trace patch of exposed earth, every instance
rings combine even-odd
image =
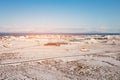
[[[50,60],[45,60],[33,62],[28,62],[15,64],[9,65],[0,65],[0,80],[119,80],[120,78],[120,67],[119,65],[115,66],[110,64],[110,62],[108,63],[104,61],[103,62],[97,61],[93,59],[92,59],[88,61],[87,59],[83,59],[71,61],[65,61],[61,59],[48,59]],[[93,64],[95,61],[96,65]],[[104,65],[99,65],[101,63]],[[91,60],[91,64],[90,62]]]

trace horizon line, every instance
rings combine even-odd
[[[11,35],[16,36],[29,35],[120,35],[120,33],[115,33],[105,32],[107,33],[103,32],[105,33],[101,32],[91,32],[77,33],[40,33],[36,32],[38,33],[26,32],[0,32],[0,36],[6,36],[4,35],[13,36]]]

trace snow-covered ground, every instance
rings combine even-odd
[[[13,36],[4,36],[0,37],[0,80],[120,80],[120,35],[108,35],[104,36],[98,35],[76,35],[78,36],[72,35],[38,35],[36,36],[21,36],[17,37]]]

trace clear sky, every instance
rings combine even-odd
[[[36,32],[49,33],[54,32],[73,33],[94,32],[111,32],[120,33],[120,0],[0,0],[0,32]]]

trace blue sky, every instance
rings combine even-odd
[[[120,33],[120,0],[0,0],[0,32],[40,32],[45,33],[54,32],[73,33],[93,32],[109,32]]]

